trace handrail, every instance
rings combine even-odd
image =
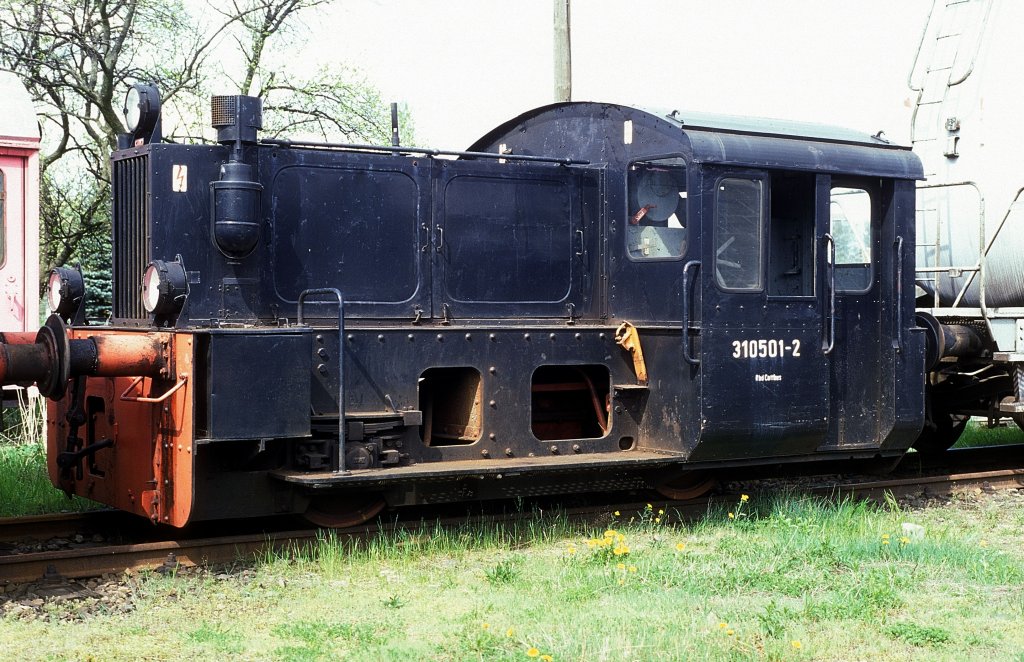
[[[683,269],[682,290],[683,290],[682,301],[683,308],[682,315],[682,327],[683,355],[684,359],[689,365],[696,366],[700,366],[700,359],[692,355],[690,351],[690,327],[689,329],[690,319],[689,283],[688,274],[691,267],[695,267],[695,273],[699,272],[701,265],[700,260],[691,260],[684,265]]]
[[[895,267],[896,279],[896,299],[895,303],[896,309],[896,331],[892,343],[893,347],[898,353],[902,351],[903,343],[902,339],[903,327],[903,270],[904,248],[904,241],[902,236],[897,236],[894,242],[895,256],[896,263]]]
[[[188,382],[188,375],[184,373],[180,375],[176,384],[163,394],[157,397],[131,396],[127,394],[141,384],[145,376],[136,377],[120,396],[120,401],[148,403],[151,404],[158,404],[163,402],[173,394],[183,387]]]
[[[822,334],[822,351],[824,355],[830,354],[834,349],[835,341],[835,301],[836,297],[835,278],[835,241],[830,233],[825,233],[822,237],[823,243],[827,245],[828,249],[823,258],[826,264],[826,282],[828,293],[828,305],[827,309],[828,319],[828,325],[823,325]],[[825,336],[827,330],[827,339]]]
[[[309,296],[331,294],[336,298],[338,307],[338,435],[338,474],[347,473],[345,466],[345,420],[344,375],[344,299],[342,294],[337,288],[319,288],[303,290],[299,295],[297,303],[298,325],[304,325],[304,307],[305,299]],[[312,303],[330,303],[327,301],[315,301]]]
[[[979,260],[974,266],[960,265],[940,266],[942,252],[941,227],[942,216],[937,214],[934,231],[935,237],[934,249],[936,267],[931,268],[915,266],[915,273],[924,273],[956,270],[972,273],[957,293],[950,308],[957,308],[968,290],[978,272],[983,272],[985,265],[984,257],[988,252],[1006,221],[1005,217],[993,236],[987,247],[979,251]],[[980,188],[977,183],[971,180],[963,180],[952,182],[940,182],[928,184],[919,184],[916,190],[926,190],[959,187],[971,187],[977,192],[979,203],[979,249],[985,245],[986,224],[985,217],[985,200]],[[934,287],[935,307],[939,307],[939,289]],[[980,291],[979,295],[983,297],[985,292]]]

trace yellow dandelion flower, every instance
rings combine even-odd
[[[889,545],[890,543],[890,541],[888,540],[883,540],[882,543],[884,545]]]
[[[621,515],[620,511],[617,510],[613,512],[615,517],[619,517]]]
[[[728,629],[725,633],[729,636],[733,636],[735,633],[736,632],[732,629]]]
[[[725,622],[720,622],[717,626],[721,629],[723,629],[727,627],[727,623]]]
[[[616,540],[620,542],[624,541],[625,540],[625,536],[622,534],[617,534],[616,536]]]
[[[798,640],[794,640],[790,642],[793,648],[798,650],[802,648],[802,643]]]
[[[506,632],[506,636],[510,638],[514,636],[515,632],[513,628],[509,627]]]
[[[604,532],[604,537],[607,538],[612,538],[616,536],[617,535],[617,531],[613,529],[609,529]]]
[[[647,503],[646,506],[646,510],[653,510],[653,507],[651,503]]]
[[[619,556],[623,554],[621,547],[616,547],[613,549],[613,553],[615,556]]]
[[[749,495],[745,494],[741,494],[741,502],[745,502],[749,501]]]
[[[625,580],[621,578],[617,581],[618,585],[624,585]]]
[[[681,552],[685,550],[686,544],[685,542],[680,542],[675,545],[675,549],[677,552]]]
[[[567,553],[571,555],[575,554],[577,550],[575,546],[571,546],[567,548]]]
[[[482,629],[487,630],[490,628],[490,624],[486,622],[485,621],[482,625]]]
[[[665,511],[663,509],[659,509],[658,511],[658,515],[664,515]]]
[[[625,569],[625,564],[623,563],[618,563],[616,567],[617,567],[617,569],[621,570]]]
[[[979,546],[984,548],[988,546],[989,542],[986,540],[983,539],[979,541]]]
[[[900,538],[900,543],[903,545],[909,544],[910,540],[909,538],[904,536]]]
[[[541,662],[553,662],[553,658],[550,654],[545,654],[540,657]]]
[[[656,524],[661,522],[661,518],[660,517],[656,517],[654,520],[654,521]]]
[[[540,654],[539,650],[535,647],[531,647],[527,650],[526,655],[531,658],[538,657]]]
[[[888,540],[890,538],[890,534],[887,533],[882,535],[882,539],[884,540]]]
[[[637,567],[635,566],[630,566],[628,570],[631,573],[636,573],[637,571]]]
[[[729,512],[728,514],[728,518],[730,519],[734,519],[735,518],[735,514],[733,512]]]

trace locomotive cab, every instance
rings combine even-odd
[[[49,409],[48,438],[53,481],[70,491],[177,526],[194,520],[298,512],[329,523],[351,523],[392,505],[649,487],[676,494],[680,473],[747,465],[900,457],[923,424],[924,339],[913,317],[914,187],[921,165],[910,152],[869,136],[823,127],[651,111],[611,104],[567,103],[535,109],[495,129],[464,152],[259,139],[259,100],[233,96],[214,100],[218,145],[184,146],[133,137],[114,156],[114,324],[103,328],[52,319],[34,355],[46,370],[8,369],[4,379],[40,379],[58,403]]]

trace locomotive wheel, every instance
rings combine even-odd
[[[691,471],[685,471],[655,486],[656,491],[667,498],[677,500],[695,499],[708,493],[717,485],[717,479],[703,472]]]
[[[378,494],[344,494],[338,495],[319,496],[312,499],[303,516],[307,520],[318,526],[326,528],[344,528],[357,526],[366,522],[375,517],[384,510],[387,502]]]
[[[919,453],[932,455],[942,453],[954,445],[964,431],[969,420],[969,416],[954,414],[944,414],[938,413],[933,418],[934,428],[926,426],[912,446]]]

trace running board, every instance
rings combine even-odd
[[[507,478],[526,473],[590,471],[604,469],[622,469],[627,470],[653,468],[681,463],[686,459],[683,453],[663,453],[630,450],[620,452],[598,453],[585,456],[508,458],[484,460],[465,460],[428,462],[392,468],[353,470],[342,473],[334,472],[305,472],[289,470],[271,471],[269,475],[285,482],[315,489],[422,480],[453,479],[470,477]]]

